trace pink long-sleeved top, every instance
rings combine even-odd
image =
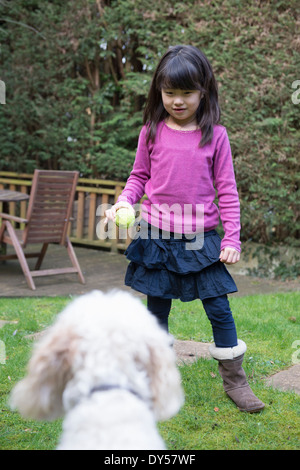
[[[134,205],[146,194],[147,198],[142,205],[142,218],[154,226],[173,232],[189,234],[212,230],[218,226],[220,216],[224,230],[224,237],[221,243],[221,250],[228,246],[240,251],[240,207],[233,166],[230,144],[226,128],[220,125],[214,126],[213,140],[200,149],[201,130],[183,131],[171,129],[162,121],[158,126],[155,141],[147,144],[146,139],[147,127],[143,127],[140,133],[134,166],[125,187],[117,201],[126,201]],[[215,203],[216,196],[217,191],[218,207]]]

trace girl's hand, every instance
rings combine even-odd
[[[240,253],[236,250],[233,248],[229,247],[225,247],[221,252],[219,257],[220,261],[224,263],[229,265],[234,264],[238,262],[240,258]]]
[[[135,215],[135,211],[132,205],[125,201],[120,201],[114,205],[109,209],[105,211],[105,215],[106,217],[104,221],[104,225],[106,225],[110,219],[111,220],[115,223],[116,213],[120,208],[127,208],[131,209],[134,213]]]

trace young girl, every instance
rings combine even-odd
[[[153,313],[164,328],[168,329],[168,318],[173,297],[187,302],[200,298],[212,326],[214,342],[210,349],[211,355],[218,361],[225,391],[241,410],[252,412],[261,410],[265,405],[253,394],[248,384],[242,365],[246,344],[238,338],[227,295],[238,290],[225,265],[238,262],[240,255],[240,209],[228,136],[225,128],[219,124],[220,116],[217,86],[211,66],[204,54],[195,47],[178,45],[169,49],[160,61],[154,75],[144,113],[144,125],[140,134],[134,166],[126,185],[117,203],[106,213],[107,219],[115,220],[116,211],[122,207],[131,208],[146,194],[147,198],[142,205],[141,231],[128,247],[126,254],[130,262],[125,279],[125,284],[147,295],[148,309]],[[216,231],[220,215],[225,235],[222,241]],[[217,189],[219,208],[214,203]],[[199,233],[203,239],[199,246]]]

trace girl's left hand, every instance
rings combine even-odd
[[[233,248],[229,247],[225,247],[221,252],[219,257],[220,261],[224,263],[229,265],[234,264],[238,262],[240,258],[240,253],[236,250]]]

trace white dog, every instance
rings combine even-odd
[[[71,302],[58,317],[56,322],[46,332],[36,346],[29,364],[27,376],[16,385],[12,392],[11,403],[13,408],[17,408],[24,417],[42,420],[52,420],[64,415],[63,432],[58,449],[73,450],[79,449],[106,450],[165,449],[165,445],[157,430],[156,421],[168,419],[178,412],[184,400],[179,373],[176,366],[174,353],[170,345],[170,337],[158,324],[154,317],[138,299],[124,292],[113,292],[106,294],[99,291],[94,291]]]

